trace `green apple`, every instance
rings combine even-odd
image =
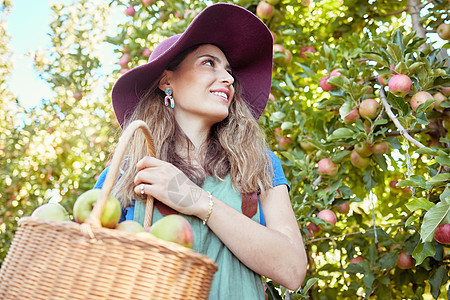
[[[93,189],[85,192],[77,198],[74,205],[73,212],[74,217],[76,222],[83,223],[88,218],[101,194],[101,189]],[[109,228],[115,228],[119,221],[121,216],[121,207],[120,203],[118,199],[112,195],[110,195],[107,201],[102,214],[100,218],[101,226]]]
[[[173,242],[179,244],[188,248],[192,248],[193,244],[193,232],[192,228],[190,224],[185,218],[180,215],[174,214],[164,217],[153,224],[150,228],[149,232],[156,237],[166,241]]]
[[[31,215],[32,217],[36,217],[42,219],[58,221],[70,221],[69,215],[64,207],[58,203],[47,203],[38,207],[33,211]]]
[[[127,220],[122,222],[117,225],[116,229],[119,230],[131,233],[145,232],[144,227],[139,223],[135,221],[131,220]]]

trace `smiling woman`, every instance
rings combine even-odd
[[[182,214],[191,224],[194,234],[193,249],[212,258],[219,267],[211,286],[210,299],[265,299],[261,275],[269,278],[290,289],[298,289],[305,277],[307,260],[301,236],[288,194],[288,186],[279,161],[267,148],[265,140],[257,121],[267,105],[271,85],[272,67],[272,37],[267,27],[252,13],[238,6],[227,4],[215,4],[208,7],[194,19],[184,33],[170,37],[157,46],[152,53],[147,64],[134,68],[120,77],[112,90],[112,102],[118,122],[124,129],[135,120],[142,120],[149,125],[155,143],[156,157],[148,157],[144,138],[137,134],[129,147],[130,152],[122,167],[122,174],[112,191],[121,201],[123,209],[122,220],[135,220],[143,225],[145,208],[142,195],[150,195],[156,199],[152,220],[154,223],[169,214]],[[102,186],[105,170],[96,185],[97,189]]]

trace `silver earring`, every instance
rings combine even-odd
[[[164,90],[166,95],[164,99],[165,103],[165,106],[168,106],[170,101],[170,103],[171,108],[174,108],[174,100],[172,94],[173,93],[172,89],[168,88]]]

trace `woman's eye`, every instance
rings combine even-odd
[[[211,59],[209,59],[205,61],[204,64],[212,66],[214,66],[214,61]]]

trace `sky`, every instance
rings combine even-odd
[[[14,70],[9,81],[9,88],[18,98],[22,105],[26,107],[30,107],[38,105],[43,98],[50,98],[52,91],[46,82],[38,77],[37,73],[33,67],[33,56],[27,56],[30,51],[41,48],[50,42],[50,38],[47,33],[50,31],[51,15],[49,0],[13,0],[13,7],[11,13],[7,16],[8,32],[11,37],[10,46],[13,53],[12,61]]]

